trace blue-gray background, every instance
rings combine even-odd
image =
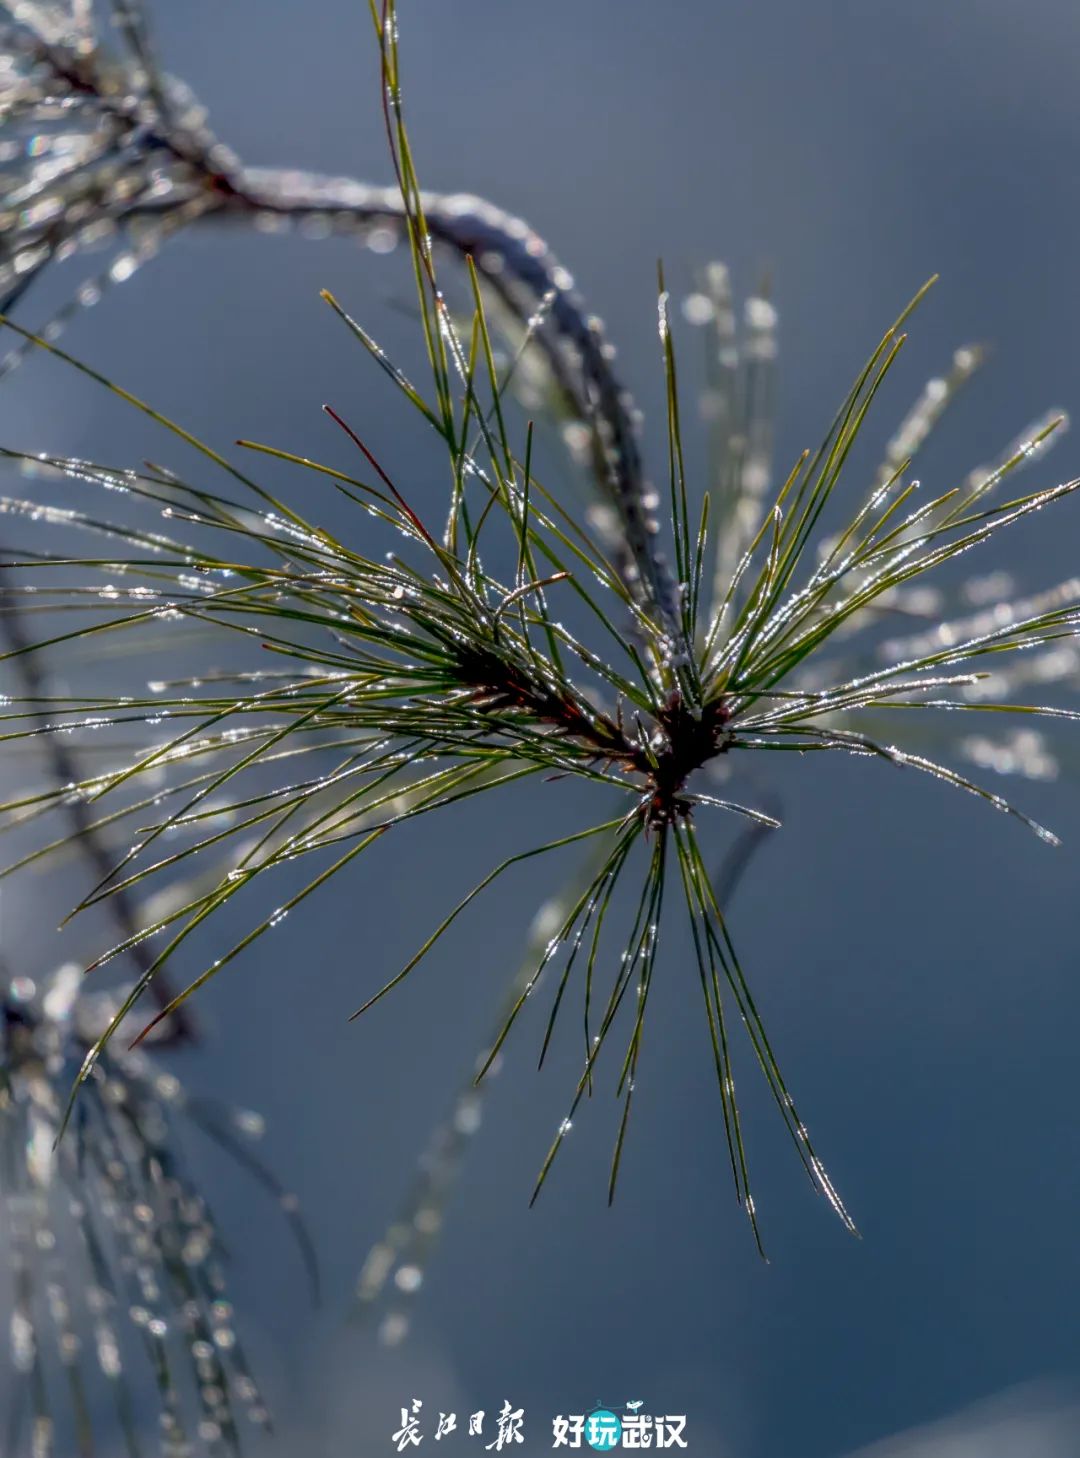
[[[605,1169],[617,1106],[594,1098],[537,1208],[525,1208],[535,1169],[565,1105],[571,1061],[535,1075],[536,1017],[512,1045],[404,1347],[380,1352],[366,1329],[342,1325],[357,1264],[408,1183],[419,1147],[479,1044],[532,912],[559,872],[533,870],[508,883],[402,990],[359,1026],[344,1020],[494,858],[577,821],[573,804],[550,794],[470,809],[389,841],[338,890],[291,919],[202,998],[211,1041],[179,1066],[189,1083],[263,1110],[271,1161],[302,1194],[325,1270],[327,1309],[314,1316],[274,1214],[220,1161],[194,1151],[236,1248],[236,1282],[289,1453],[382,1454],[407,1399],[458,1412],[525,1405],[529,1453],[547,1450],[550,1415],[642,1397],[646,1409],[687,1414],[693,1451],[731,1458],[835,1458],[1018,1385],[1078,1375],[1075,888],[1080,870],[1080,756],[1065,725],[1061,780],[1012,788],[1066,840],[1056,853],[965,796],[867,762],[799,762],[780,777],[786,818],[739,893],[733,925],[793,1086],[865,1237],[855,1243],[810,1193],[749,1066],[741,1084],[771,1265],[761,1265],[732,1197],[695,975],[676,939],[664,960],[618,1201],[605,1208]],[[886,3],[599,0],[402,0],[410,130],[427,186],[479,192],[530,218],[570,266],[619,345],[623,371],[647,410],[652,463],[663,463],[653,284],[658,253],[681,286],[699,262],[722,256],[745,291],[767,266],[782,317],[781,462],[817,440],[857,366],[906,297],[933,270],[942,272],[879,423],[880,441],[924,378],[971,338],[994,345],[994,361],[960,404],[920,475],[937,488],[993,454],[1045,407],[1080,408],[1076,363],[1080,13],[1064,0]],[[318,405],[334,400],[417,494],[435,486],[381,379],[316,298],[329,285],[415,371],[406,268],[342,243],[206,233],[178,243],[71,329],[70,346],[220,446],[240,434],[343,460]],[[157,15],[162,54],[208,103],[217,131],[246,158],[388,179],[371,34],[360,0],[299,5],[191,0]],[[143,453],[180,463],[177,448],[49,362],[38,361],[6,390],[3,442],[135,463]],[[1077,511],[1037,517],[984,561],[1016,567],[1028,585],[1054,582],[1076,570]],[[60,877],[6,903],[5,928],[34,967],[48,966]],[[1038,1417],[1003,1451],[1065,1455],[1080,1447],[1080,1426]],[[1080,471],[1080,444],[1070,437],[1038,472],[1047,483]],[[919,1454],[997,1453],[983,1437],[927,1439]],[[274,481],[311,507],[313,478],[280,473]]]

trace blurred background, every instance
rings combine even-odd
[[[606,1166],[618,1109],[604,1086],[580,1118],[537,1207],[526,1208],[534,1176],[569,1097],[573,1052],[534,1072],[546,1009],[534,1009],[513,1037],[403,1343],[389,1348],[350,1314],[358,1267],[408,1188],[420,1149],[480,1047],[537,905],[572,867],[531,863],[461,924],[407,984],[358,1025],[345,1020],[495,860],[578,823],[567,797],[547,792],[465,807],[388,840],[337,888],[283,924],[201,996],[205,1044],[172,1060],[188,1086],[257,1108],[267,1117],[266,1156],[302,1199],[323,1267],[326,1301],[314,1312],[283,1227],[230,1161],[194,1141],[190,1153],[234,1250],[234,1295],[281,1434],[265,1451],[346,1457],[390,1452],[402,1405],[421,1398],[425,1414],[525,1407],[527,1454],[550,1448],[550,1417],[643,1398],[645,1412],[686,1413],[690,1451],[722,1458],[1064,1457],[1080,1450],[1076,1146],[1076,891],[1080,870],[1080,739],[1063,724],[1056,778],[998,786],[1064,838],[1056,852],[967,796],[873,763],[817,755],[768,773],[786,821],[756,859],[731,909],[731,926],[806,1120],[864,1235],[854,1242],[810,1190],[749,1065],[740,1083],[769,1265],[760,1262],[733,1195],[695,972],[676,931],[663,958],[618,1199],[606,1208]],[[621,370],[645,411],[647,450],[659,475],[665,452],[654,286],[659,254],[677,291],[689,290],[696,266],[723,258],[743,295],[768,276],[781,319],[778,467],[818,442],[857,369],[917,285],[941,271],[870,433],[882,446],[911,399],[962,343],[985,342],[993,353],[919,466],[926,489],[946,489],[1052,406],[1080,415],[1077,286],[1080,12],[1064,0],[940,4],[559,0],[532,7],[499,0],[401,1],[406,107],[424,185],[478,193],[527,218],[553,245],[618,343]],[[421,502],[442,486],[384,379],[317,298],[328,286],[413,375],[421,372],[406,260],[347,243],[207,229],[184,237],[73,325],[66,346],[220,448],[243,435],[344,465],[344,449],[318,408],[331,400]],[[197,90],[219,135],[249,163],[288,164],[389,182],[371,24],[357,0],[295,6],[194,0],[150,7],[164,64]],[[131,465],[148,456],[190,470],[194,457],[55,362],[36,358],[4,387],[2,443]],[[4,890],[3,943],[29,976],[87,952],[94,928],[52,931],[82,874],[73,863]],[[1078,507],[1069,502],[997,540],[977,564],[1038,588],[1077,571]],[[269,470],[264,477],[329,524],[344,520],[310,475]],[[680,327],[691,463],[702,469],[702,437],[691,406],[701,340]],[[1070,435],[1024,482],[1026,489],[1080,474],[1080,439]],[[68,685],[107,669],[67,657],[53,666]],[[109,662],[111,679],[155,670]],[[49,313],[46,289],[21,316]],[[235,912],[215,937],[246,929]],[[79,279],[56,274],[57,299]]]

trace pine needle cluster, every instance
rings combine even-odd
[[[854,1228],[790,1094],[729,931],[702,849],[712,817],[727,814],[774,826],[770,813],[719,795],[709,770],[753,752],[844,753],[922,772],[983,799],[1052,843],[1053,835],[990,789],[903,741],[913,715],[957,711],[1076,719],[1075,711],[972,693],[1002,661],[1078,635],[1078,594],[1061,590],[956,633],[929,633],[894,656],[851,670],[853,633],[875,628],[878,610],[976,546],[1077,489],[1077,480],[1001,500],[1005,479],[1041,451],[1061,422],[1051,418],[987,475],[924,499],[904,452],[860,490],[849,459],[902,348],[914,299],[873,350],[818,448],[801,454],[732,562],[730,533],[715,530],[726,505],[695,489],[684,463],[675,347],[662,275],[657,315],[667,400],[668,474],[662,498],[643,483],[603,391],[584,389],[586,417],[618,545],[534,470],[532,425],[517,429],[508,399],[513,370],[499,366],[479,271],[471,266],[468,317],[448,308],[403,116],[395,3],[372,7],[382,71],[386,127],[409,241],[430,384],[419,389],[333,297],[330,308],[446,449],[445,511],[428,520],[389,461],[377,459],[357,422],[325,407],[357,455],[351,473],[246,440],[240,446],[316,474],[356,510],[356,530],[333,534],[124,388],[7,318],[7,327],[154,419],[222,474],[220,491],[153,467],[136,472],[35,454],[36,463],[145,506],[154,527],[117,526],[89,511],[56,511],[57,524],[102,538],[103,555],[17,560],[47,596],[50,574],[86,571],[85,588],[57,587],[57,604],[90,617],[36,647],[140,633],[177,618],[274,656],[275,667],[159,683],[147,695],[10,704],[6,738],[43,732],[20,723],[47,709],[53,730],[165,724],[168,731],[115,769],[2,807],[22,824],[73,795],[101,808],[98,826],[136,826],[131,847],[81,901],[79,910],[173,872],[200,851],[242,845],[216,883],[160,914],[96,960],[95,967],[154,937],[158,952],[85,1058],[85,1080],[132,1008],[195,930],[236,898],[268,887],[272,869],[302,861],[319,867],[288,900],[269,909],[147,1025],[146,1033],[316,891],[346,874],[388,832],[480,795],[509,794],[524,781],[557,778],[580,786],[581,828],[504,859],[441,920],[411,959],[358,1009],[364,1013],[412,971],[487,888],[520,863],[588,841],[595,869],[567,904],[479,1072],[484,1075],[544,972],[556,985],[542,1052],[572,984],[581,991],[584,1036],[580,1080],[536,1184],[540,1189],[581,1101],[608,1062],[622,1107],[608,1185],[614,1194],[635,1092],[654,977],[664,968],[664,920],[676,909],[688,925],[735,1189],[759,1235],[735,1086],[734,1025],[740,1023],[808,1176],[845,1223]],[[867,715],[898,724],[897,741],[868,730]]]

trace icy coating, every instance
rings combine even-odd
[[[85,285],[70,309],[94,303],[109,284],[125,281],[178,228],[210,218],[271,227],[278,221],[296,224],[312,235],[345,229],[356,232],[375,251],[387,251],[408,217],[398,190],[296,170],[246,167],[210,132],[203,109],[186,86],[159,72],[151,58],[139,12],[133,4],[121,7],[120,48],[104,49],[91,6],[19,2],[0,7],[11,19],[0,37],[0,159],[3,200],[0,211],[0,299],[6,312],[48,262],[122,229],[129,241],[102,278]],[[616,375],[601,322],[587,311],[571,276],[527,223],[474,196],[424,194],[424,215],[432,240],[473,261],[481,276],[541,350],[570,415],[586,425],[596,481],[616,519],[605,535],[643,606],[659,613],[670,626],[678,618],[672,581],[657,548],[656,498],[645,480],[634,403]],[[62,317],[45,334],[55,338]]]

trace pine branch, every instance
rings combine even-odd
[[[123,1019],[189,937],[237,897],[260,894],[276,870],[314,857],[319,870],[166,1004],[169,1015],[309,897],[349,870],[389,832],[480,795],[503,794],[537,777],[570,782],[581,805],[600,786],[619,813],[510,854],[445,915],[414,956],[362,1005],[365,1012],[430,956],[446,932],[495,883],[530,861],[587,841],[597,848],[597,870],[570,903],[509,1009],[484,1067],[499,1054],[544,971],[561,968],[542,1053],[574,980],[582,992],[587,1041],[568,1114],[539,1173],[539,1192],[581,1102],[610,1060],[622,1109],[608,1187],[614,1193],[639,1080],[654,976],[664,975],[665,923],[677,895],[691,929],[735,1190],[762,1245],[735,1087],[734,1022],[739,1022],[809,1179],[849,1228],[854,1228],[789,1092],[707,869],[702,842],[715,809],[773,824],[770,815],[710,793],[711,775],[754,752],[841,753],[923,773],[1007,813],[1050,844],[1054,836],[1019,809],[922,748],[913,725],[961,710],[1072,722],[1080,711],[1010,697],[1013,664],[1077,638],[1080,617],[1076,583],[1021,599],[957,632],[946,623],[887,652],[878,630],[884,613],[911,611],[929,576],[1078,489],[1076,479],[1000,502],[1000,486],[1042,453],[1063,422],[1049,418],[993,466],[921,503],[901,449],[919,449],[969,365],[917,403],[870,481],[850,492],[853,454],[888,387],[922,288],[871,353],[816,451],[803,452],[769,503],[768,353],[776,320],[760,308],[751,322],[757,383],[719,376],[727,454],[744,433],[738,489],[761,498],[760,513],[719,511],[739,538],[735,567],[713,570],[711,501],[686,472],[674,329],[662,276],[658,312],[668,423],[669,499],[663,534],[672,550],[680,588],[669,595],[645,491],[615,408],[606,400],[555,271],[537,283],[562,357],[576,371],[575,411],[602,433],[621,556],[533,469],[531,426],[516,435],[495,363],[479,272],[469,272],[473,306],[464,321],[452,316],[439,280],[432,222],[445,205],[421,190],[404,118],[395,5],[372,9],[379,52],[382,110],[400,196],[392,207],[408,240],[431,388],[419,389],[335,300],[330,304],[447,452],[446,516],[427,522],[356,424],[327,407],[354,454],[351,471],[302,459],[277,446],[253,447],[327,482],[362,514],[359,547],[317,526],[191,432],[45,338],[6,320],[25,345],[42,350],[143,413],[229,480],[221,492],[153,467],[139,474],[52,457],[45,464],[92,489],[123,482],[128,502],[167,517],[168,535],[80,511],[45,512],[48,530],[96,538],[101,555],[25,555],[16,564],[47,586],[58,566],[88,574],[80,588],[55,587],[55,604],[76,616],[45,643],[92,643],[102,635],[134,641],[163,619],[189,622],[220,642],[272,654],[275,667],[164,685],[148,701],[109,694],[49,706],[46,727],[36,697],[9,706],[7,741],[92,723],[98,732],[166,721],[168,733],[79,784],[106,826],[160,803],[125,854],[81,900],[84,908],[170,875],[197,852],[246,838],[220,879],[104,954],[99,963],[165,931],[170,936],[85,1059],[89,1078]],[[190,137],[170,155],[184,200],[211,198],[214,212],[247,205],[244,169]],[[58,804],[49,792],[17,797],[1,811],[25,820]],[[717,279],[705,302],[719,323],[727,295]],[[43,237],[25,239],[31,272],[48,250]],[[95,595],[95,583],[121,573],[126,592]],[[90,71],[69,84],[96,107]],[[8,500],[5,511],[41,516],[41,504]],[[565,593],[576,603],[572,630],[555,607]],[[875,727],[891,719],[906,741],[895,744]],[[171,777],[165,796],[145,793],[162,772]],[[625,1036],[620,1057],[606,1053],[618,1028]],[[181,846],[163,854],[159,841],[172,831]],[[236,818],[223,828],[213,818],[223,805]],[[524,263],[508,271],[531,285]]]

